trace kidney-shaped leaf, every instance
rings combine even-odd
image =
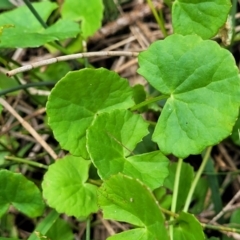
[[[1,31],[0,40],[0,47],[9,48],[15,48],[19,47],[23,48],[30,47],[37,47],[51,41],[60,40],[65,39],[71,37],[75,37],[79,31],[79,27],[77,23],[67,20],[63,20],[61,19],[54,24],[50,27],[46,29],[43,28],[39,22],[30,11],[27,6],[23,6],[18,8],[0,15],[0,26],[3,26]],[[45,22],[51,13],[57,6],[57,4],[46,1],[39,3],[34,3],[33,5],[37,11]],[[24,33],[24,41],[22,37]]]
[[[118,239],[128,239],[155,240],[153,239],[169,240],[169,238],[165,227],[163,215],[159,207],[159,205],[151,191],[144,184],[137,180],[123,175],[122,174],[118,174],[113,176],[108,180],[103,183],[99,190],[98,202],[103,211],[104,218],[109,219],[113,219],[119,221],[127,222],[132,224],[138,226],[139,228],[121,233],[108,239],[114,240]]]
[[[84,158],[88,158],[88,154],[86,148],[86,130],[91,124],[95,116],[101,112],[106,112],[115,109],[126,109],[132,106],[134,103],[132,99],[132,90],[127,81],[115,73],[101,67],[100,69],[85,69],[69,73],[56,84],[49,97],[47,105],[47,111],[49,124],[53,130],[55,136],[63,148],[70,151],[74,155],[84,156]]]
[[[183,212],[182,211],[177,219],[177,222],[174,227],[173,236],[174,239],[181,240],[204,240],[205,238],[201,225],[197,219],[191,214]]]
[[[153,140],[157,142],[162,152],[166,154],[172,153],[177,156],[184,158],[191,154],[199,154],[205,147],[216,144],[230,134],[233,126],[237,118],[240,101],[240,84],[237,67],[232,56],[227,50],[223,49],[215,42],[208,40],[203,40],[197,36],[183,36],[175,34],[169,37],[164,40],[153,43],[148,50],[140,54],[139,59],[140,69],[137,71],[146,78],[150,84],[163,94],[169,95],[158,122],[153,135]]]
[[[43,189],[43,195],[46,199],[49,205],[54,208],[60,213],[65,213],[70,216],[74,216],[78,218],[85,218],[90,214],[98,210],[97,203],[97,188],[96,186],[86,182],[88,178],[88,173],[91,162],[80,157],[75,157],[69,155],[57,161],[49,167],[47,172],[44,177],[42,185]]]
[[[95,31],[99,28],[100,28],[103,16],[103,4],[102,0],[77,0],[79,1],[73,0],[65,0],[62,6],[62,11],[61,9],[62,17],[64,18],[72,20],[81,21],[81,28],[83,37],[86,38],[94,34]]]
[[[168,159],[159,151],[157,151],[139,155],[134,155],[133,151],[137,143],[141,141],[144,136],[148,133],[148,124],[143,120],[141,116],[132,113],[126,110],[113,110],[112,112],[99,114],[87,132],[87,144],[90,156],[98,170],[99,176],[104,179],[108,179],[112,175],[116,174],[120,172],[129,176],[139,179],[152,189],[159,187],[163,182],[168,173],[167,166],[168,168]]]
[[[172,20],[173,24],[174,32],[185,35],[192,34],[196,34],[200,36],[204,39],[210,38],[216,35],[219,29],[223,26],[227,19],[227,17],[231,7],[231,0],[208,0],[204,1],[200,0],[176,0],[173,5],[172,14]]]
[[[12,205],[21,212],[32,218],[35,217],[40,216],[43,212],[45,205],[42,198],[41,193],[35,184],[27,179],[20,173],[15,173],[5,170],[1,170],[0,173],[0,216],[2,216],[8,209],[10,205]]]

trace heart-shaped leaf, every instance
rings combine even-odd
[[[84,158],[88,158],[88,154],[86,148],[86,130],[91,124],[96,115],[102,112],[106,112],[115,109],[126,109],[132,106],[134,103],[132,99],[132,90],[126,80],[120,77],[117,74],[106,69],[101,68],[99,69],[85,69],[69,73],[56,84],[49,97],[47,105],[47,111],[49,123],[50,126],[53,130],[55,137],[64,149],[69,150],[74,155],[83,156]]]
[[[115,110],[108,113],[99,114],[87,132],[87,144],[90,156],[98,170],[99,176],[104,179],[108,179],[112,175],[116,174],[120,172],[127,175],[139,179],[152,189],[154,189],[162,185],[165,178],[168,174],[168,159],[159,151],[150,152],[145,154],[138,155],[134,155],[133,151],[136,145],[148,132],[147,128],[148,124],[143,120],[141,116],[132,113],[126,110]]]
[[[60,213],[65,213],[70,216],[74,216],[78,218],[85,218],[90,214],[98,210],[97,203],[97,188],[96,186],[86,182],[88,178],[88,173],[91,162],[80,157],[67,156],[57,161],[50,166],[47,172],[44,177],[44,180],[42,184],[43,190],[43,195],[46,199],[49,205],[54,208]]]
[[[164,40],[153,43],[146,52],[142,52],[139,56],[139,61],[140,67],[138,72],[145,77],[150,84],[163,94],[169,95],[159,119],[153,135],[153,140],[157,142],[162,152],[166,154],[172,153],[179,157],[184,158],[191,154],[199,154],[205,147],[216,144],[230,134],[233,126],[237,118],[240,101],[240,84],[237,67],[232,56],[227,50],[223,49],[215,42],[208,40],[203,41],[200,37],[191,35],[187,36],[182,36],[176,34],[168,37]]]
[[[219,29],[223,26],[227,19],[227,17],[231,7],[231,0],[204,0],[206,1],[198,0],[176,0],[173,5],[172,12],[172,19],[174,32],[184,35],[192,34],[196,34],[200,36],[204,39],[210,38],[216,35]]]
[[[101,27],[102,20],[103,16],[103,5],[102,0],[77,0],[79,1],[73,0],[65,0],[62,6],[61,13],[63,18],[64,18],[77,21],[81,21],[81,25],[82,35],[85,39],[86,38],[94,34],[96,30]]]
[[[42,215],[45,206],[42,198],[41,193],[35,184],[27,179],[20,173],[15,173],[5,170],[1,170],[0,173],[0,216],[2,216],[8,209],[10,205],[12,205],[21,212],[32,218]]]
[[[151,191],[144,184],[139,181],[121,174],[113,176],[103,183],[99,190],[98,202],[103,211],[104,218],[127,222],[132,224],[138,227],[138,228],[121,233],[113,236],[107,239],[115,240],[132,239],[151,240],[158,239],[165,240],[169,240],[169,239],[164,223],[164,218],[162,213],[159,207],[159,205]]]

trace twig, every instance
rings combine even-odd
[[[14,75],[19,73],[28,71],[38,67],[44,66],[59,62],[82,58],[86,58],[100,56],[120,56],[137,57],[139,53],[135,52],[123,51],[108,51],[104,52],[90,52],[74,54],[67,55],[58,57],[52,58],[46,60],[40,61],[17,68],[6,73],[6,75],[10,77]]]
[[[3,126],[0,132],[0,136],[4,135],[5,134],[9,131],[14,127],[19,125],[21,123],[17,122],[14,122],[13,124],[7,127],[5,125],[5,127]],[[47,110],[44,108],[40,108],[42,109],[39,109],[36,111],[25,117],[24,120],[26,121],[38,115],[42,114]]]
[[[224,215],[224,213],[228,211],[229,207],[230,209],[232,205],[240,196],[240,189],[229,202],[222,210],[222,211],[217,214],[209,223],[215,222]]]
[[[57,155],[56,154],[50,147],[42,138],[34,129],[31,125],[22,118],[3,98],[0,98],[0,104],[10,112],[21,124],[41,145],[49,154],[53,159],[57,159]]]
[[[92,37],[89,40],[90,43],[95,43],[100,41],[110,35],[112,35],[118,31],[125,27],[130,26],[137,21],[144,18],[152,13],[150,7],[146,4],[143,4],[139,5],[129,13],[123,15],[115,21],[107,24],[103,27]],[[156,10],[159,10],[163,8],[163,5],[157,2],[153,2],[153,4]]]

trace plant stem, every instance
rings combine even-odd
[[[48,26],[43,20],[41,17],[32,5],[30,1],[28,0],[23,0],[24,2],[35,17],[44,28],[47,28]]]
[[[50,82],[42,82],[30,83],[22,85],[17,86],[12,88],[10,88],[0,91],[0,96],[5,95],[9,93],[24,89],[31,88],[29,87],[45,86],[53,86],[57,83],[56,82],[52,82],[52,81]]]
[[[174,184],[173,195],[171,207],[171,212],[174,213],[176,212],[177,201],[179,186],[180,177],[181,173],[181,169],[183,161],[184,160],[180,158],[178,161],[175,177]],[[169,227],[170,235],[170,239],[173,240],[173,225],[170,225]],[[174,218],[172,215],[170,218],[170,222],[172,220],[174,220]]]
[[[203,228],[216,230],[219,231],[231,232],[240,233],[240,229],[227,227],[226,226],[216,225],[207,224],[200,222],[200,223]],[[179,216],[179,214],[174,213],[166,209],[160,207],[161,211],[166,214],[174,218],[178,218]],[[174,220],[170,221],[173,222],[174,222]]]
[[[147,0],[149,6],[159,26],[164,36],[165,37],[169,36],[168,35],[163,22],[163,18],[161,16],[161,20],[152,2],[152,0]]]
[[[86,240],[90,240],[90,235],[91,221],[91,216],[89,216],[86,221]]]
[[[145,101],[135,105],[128,110],[133,111],[134,111],[141,108],[142,107],[150,104],[151,103],[161,100],[166,99],[170,96],[168,95],[162,95],[160,96],[146,100]]]
[[[191,202],[194,191],[199,180],[201,175],[204,170],[205,166],[207,162],[212,149],[212,147],[208,147],[205,154],[202,162],[192,183],[186,200],[185,205],[183,209],[183,211],[188,212],[189,207]]]
[[[49,27],[48,26],[42,18],[35,9],[32,4],[29,0],[23,0],[24,2],[35,17],[39,22],[45,29]],[[58,50],[65,54],[69,54],[69,52],[63,47],[58,43],[57,42],[53,42],[48,44],[54,47]]]
[[[21,163],[27,164],[33,166],[34,166],[39,168],[48,169],[48,166],[37,162],[31,161],[33,160],[19,158],[17,157],[9,156],[5,156],[5,160],[9,160],[14,161]]]
[[[102,180],[100,180],[88,179],[87,182],[97,186],[101,186],[102,184]]]
[[[238,233],[238,234],[240,233],[240,229],[235,228],[231,228],[223,226],[217,225],[213,225],[202,223],[201,224],[203,228],[211,229],[219,231],[223,231],[227,232]]]

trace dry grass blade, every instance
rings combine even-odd
[[[0,104],[14,116],[28,132],[36,139],[39,143],[49,154],[52,158],[56,160],[58,158],[57,155],[52,149],[42,138],[33,128],[28,122],[27,122],[13,109],[4,99],[0,98]]]

